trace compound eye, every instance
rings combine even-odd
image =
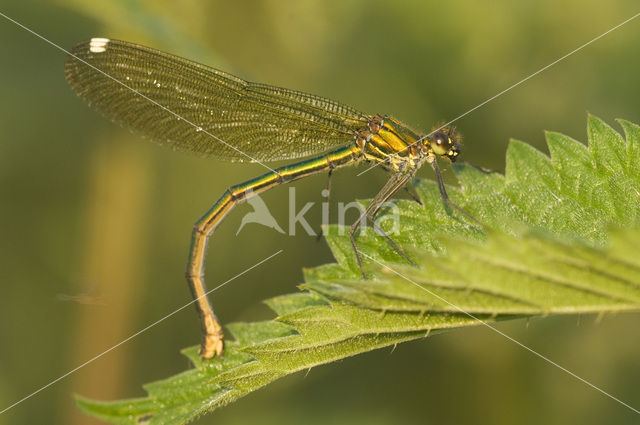
[[[445,133],[441,131],[437,131],[433,136],[435,144],[440,147],[446,148],[448,142],[448,138],[446,134]]]
[[[435,153],[439,155],[444,155],[450,148],[452,144],[450,138],[445,132],[441,131],[436,131],[432,137],[432,147]]]

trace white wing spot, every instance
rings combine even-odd
[[[111,41],[107,38],[93,38],[90,40],[89,47],[89,51],[93,53],[101,53],[106,51],[107,44]]]

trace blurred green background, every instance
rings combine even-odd
[[[6,20],[0,18],[0,286],[0,410],[70,370],[190,300],[183,274],[192,224],[228,186],[264,172],[259,165],[226,164],[173,152],[142,141],[99,116],[74,96],[63,78],[65,54]],[[451,119],[638,12],[638,1],[424,1],[144,1],[35,0],[3,4],[1,11],[65,48],[95,36],[118,38],[148,45],[227,70],[244,78],[303,90],[336,99],[369,113],[388,113],[424,131],[436,122]],[[217,424],[346,423],[354,424],[555,423],[573,424],[638,423],[634,413],[485,328],[461,330],[367,354],[289,377],[196,422]],[[508,138],[522,139],[545,151],[543,130],[556,130],[585,141],[587,110],[611,123],[618,117],[640,122],[640,19],[625,26],[457,122],[465,138],[465,160],[502,171]],[[106,400],[144,395],[140,385],[188,368],[178,349],[199,342],[199,326],[191,307],[123,345],[0,416],[0,424],[96,424],[73,407],[73,393]],[[223,323],[273,317],[260,300],[295,290],[302,278],[301,269],[333,261],[326,244],[299,230],[293,238],[257,225],[248,225],[238,236],[234,235],[247,206],[239,207],[214,236],[207,263],[210,289],[281,248],[284,253],[213,294],[214,305]],[[501,330],[638,408],[640,404],[638,313],[617,316],[552,318],[499,324]],[[386,179],[380,170],[356,178],[356,168],[335,173],[332,195],[334,202],[371,197]],[[297,183],[297,203],[319,202],[327,177],[317,176]],[[287,189],[281,187],[263,196],[282,227],[287,219]],[[308,214],[309,221],[319,225],[321,214],[319,206]],[[426,166],[420,175],[431,176]]]

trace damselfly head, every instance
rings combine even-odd
[[[434,153],[443,157],[447,158],[453,162],[455,162],[457,158],[461,153],[460,136],[452,126],[445,126],[431,133],[427,139]]]

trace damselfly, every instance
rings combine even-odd
[[[273,169],[261,176],[229,188],[193,228],[186,275],[199,315],[202,329],[201,356],[207,358],[222,354],[224,335],[207,297],[204,280],[204,261],[208,239],[223,219],[237,204],[270,188],[311,175],[362,162],[380,165],[391,173],[391,177],[350,229],[350,238],[362,275],[366,278],[355,240],[355,232],[365,218],[404,258],[410,259],[373,220],[388,199],[408,182],[423,163],[429,163],[435,172],[442,198],[450,207],[468,215],[448,198],[436,158],[442,157],[454,162],[460,153],[459,137],[453,127],[445,126],[422,136],[401,122],[387,115],[368,115],[340,103],[314,95],[268,85],[248,82],[224,72],[178,57],[131,43],[103,38],[94,38],[75,47],[68,58],[65,70],[67,81],[79,96],[112,120],[169,147],[224,160],[243,162],[264,162],[315,156],[297,163]]]

